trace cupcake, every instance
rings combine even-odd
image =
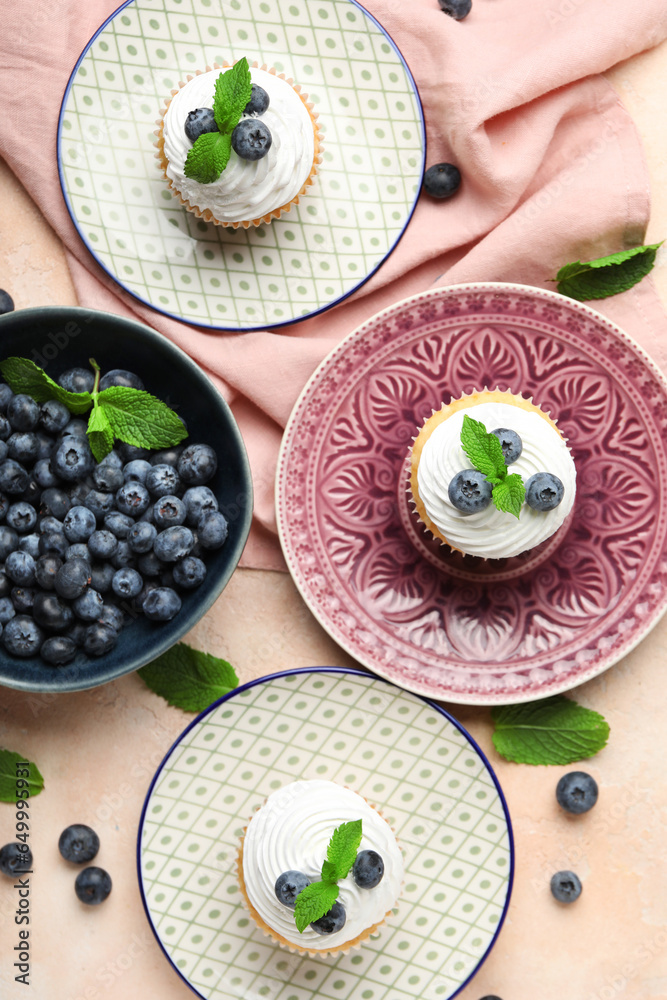
[[[232,66],[215,64],[182,82],[167,101],[156,130],[159,163],[168,185],[184,207],[205,221],[234,228],[255,226],[269,222],[294,206],[313,182],[320,159],[320,133],[312,106],[296,84],[274,70],[249,64],[244,57]],[[239,105],[239,94],[251,96]],[[222,150],[225,142],[228,148],[228,160]],[[229,78],[223,85],[222,78],[229,74]]]
[[[552,536],[564,522],[574,503],[576,471],[571,453],[554,420],[530,400],[508,392],[486,390],[465,395],[434,412],[419,430],[411,450],[409,491],[420,521],[437,538],[459,552],[489,559],[513,557],[528,551]]]
[[[244,832],[239,853],[238,873],[243,897],[256,924],[276,942],[294,952],[320,956],[345,952],[365,939],[384,921],[399,897],[403,876],[403,856],[390,826],[375,808],[354,791],[327,780],[296,780],[271,794],[250,820]]]

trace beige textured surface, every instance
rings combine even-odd
[[[605,1000],[667,997],[667,882],[664,832],[667,798],[664,765],[667,737],[660,709],[665,702],[666,619],[622,663],[576,691],[577,700],[604,713],[612,729],[610,745],[586,766],[602,788],[599,803],[589,816],[566,817],[553,800],[556,780],[568,768],[535,768],[502,763],[492,751],[489,711],[465,707],[452,710],[489,754],[505,790],[514,822],[517,851],[517,872],[511,908],[494,951],[472,983],[460,995],[462,1000],[476,1000],[492,992],[505,1000]],[[149,692],[134,674],[94,691],[56,697],[32,696],[0,688],[0,744],[16,749],[40,765],[48,786],[33,802],[31,836],[36,860],[31,899],[31,988],[14,983],[16,894],[8,880],[0,883],[0,996],[5,1000],[26,996],[46,1000],[119,1000],[128,996],[183,1000],[193,995],[167,964],[152,936],[141,906],[135,871],[136,830],[144,795],[157,763],[190,718]],[[219,602],[188,638],[192,644],[230,659],[243,681],[284,668],[330,664],[354,665],[314,622],[287,575],[238,570]],[[58,240],[5,166],[0,161],[0,285],[13,293],[17,307],[76,302]],[[617,67],[609,76],[636,121],[645,143],[651,173],[654,207],[647,238],[654,242],[667,235],[667,135],[664,125],[664,84],[667,77],[667,45]],[[98,863],[110,871],[115,888],[104,905],[91,911],[78,903],[72,890],[73,871],[56,852],[59,832],[73,821],[95,826],[102,842]],[[577,870],[585,883],[582,898],[570,909],[554,903],[547,888],[551,873],[565,866]],[[13,839],[14,817],[12,808],[0,805],[0,844]],[[667,303],[667,269],[664,254],[654,272],[662,299]]]

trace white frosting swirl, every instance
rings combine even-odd
[[[368,928],[382,921],[399,896],[403,877],[403,857],[389,824],[356,792],[326,780],[304,780],[291,783],[272,793],[248,824],[243,844],[243,877],[249,901],[266,924],[287,941],[303,949],[325,951],[351,941]],[[339,900],[346,909],[346,921],[342,929],[332,934],[322,935],[308,927],[302,934],[296,929],[293,910],[279,903],[273,888],[280,873],[291,870],[301,871],[313,881],[319,880],[331,834],[341,823],[362,819],[362,837],[360,850],[372,849],[382,856],[385,866],[383,878],[374,889],[364,889],[357,886],[351,874],[339,882]]]
[[[423,447],[417,471],[418,491],[428,517],[452,546],[466,553],[487,558],[501,558],[515,556],[539,544],[551,536],[563,523],[574,503],[576,471],[572,457],[564,440],[555,428],[538,413],[505,403],[487,402],[457,411],[437,426]],[[448,499],[448,486],[455,474],[472,466],[461,446],[460,435],[465,412],[482,422],[489,432],[497,428],[513,429],[521,437],[523,448],[519,459],[509,467],[509,472],[520,474],[525,483],[535,472],[551,472],[563,482],[564,496],[559,506],[550,511],[536,511],[524,503],[518,519],[511,513],[499,511],[492,502],[485,510],[469,514],[458,511]]]
[[[243,159],[232,150],[229,162],[217,180],[205,185],[184,176],[184,164],[192,144],[185,134],[184,127],[188,113],[198,108],[212,108],[216,80],[222,70],[217,69],[197,75],[173,96],[164,116],[164,152],[168,162],[167,175],[183,198],[201,211],[209,209],[217,220],[230,223],[256,219],[290,202],[299,192],[310,174],[314,157],[314,135],[311,117],[301,98],[287,81],[264,70],[250,67],[251,79],[269,93],[270,105],[260,117],[272,134],[272,146],[261,160],[251,161]]]

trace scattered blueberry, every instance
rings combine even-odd
[[[264,113],[268,108],[270,103],[270,99],[269,95],[264,88],[255,83],[251,83],[251,97],[244,109],[244,114],[253,115],[259,115]]]
[[[337,900],[328,912],[323,916],[310,924],[314,931],[322,935],[332,934],[342,929],[346,921],[346,913],[343,905]]]
[[[550,886],[552,894],[558,901],[565,903],[570,903],[576,900],[580,895],[582,891],[582,885],[578,876],[574,873],[570,871],[565,870],[557,872],[553,875],[550,882]]]
[[[492,495],[492,485],[488,483],[483,473],[473,469],[458,472],[450,482],[448,489],[449,500],[455,508],[463,513],[470,514],[484,510],[491,503]]]
[[[272,136],[268,127],[263,121],[253,118],[247,118],[240,121],[232,133],[231,141],[232,147],[240,158],[250,161],[256,161],[263,158],[268,152],[272,144]]]
[[[9,843],[0,848],[0,872],[8,876],[13,877],[21,874],[21,872],[31,868],[33,859],[31,851],[26,845],[15,843]]]
[[[0,314],[4,314],[13,311],[15,307],[12,297],[4,289],[0,289]]]
[[[358,853],[352,870],[352,874],[355,882],[360,888],[371,889],[378,885],[382,879],[384,874],[384,862],[381,856],[375,850],[363,850]]]
[[[288,870],[280,874],[275,883],[274,890],[276,897],[280,903],[292,909],[295,907],[296,898],[301,891],[311,883],[311,879],[302,872],[294,870]]]
[[[547,472],[538,472],[529,478],[525,485],[526,495],[525,494],[526,503],[533,509],[544,512],[554,509],[561,503],[564,493],[564,487],[562,481],[556,476]]]
[[[425,173],[423,184],[424,191],[434,198],[443,199],[449,198],[459,189],[461,182],[461,174],[457,167],[448,163],[439,163],[428,168]]]
[[[439,5],[441,10],[458,21],[464,18],[470,13],[472,5],[472,0],[438,0]]]
[[[188,113],[184,127],[185,133],[188,139],[194,144],[199,137],[203,134],[219,131],[217,124],[216,124],[213,110],[209,108],[198,108]]]
[[[90,905],[96,905],[101,903],[109,896],[112,886],[111,878],[105,870],[95,866],[89,866],[79,873],[75,881],[75,891],[79,900]]]
[[[58,843],[59,852],[65,860],[79,864],[85,863],[92,860],[97,854],[100,846],[99,836],[89,826],[82,824],[72,824],[61,833]]]
[[[507,466],[517,461],[522,451],[522,442],[520,436],[513,430],[505,428],[497,428],[490,432],[498,437],[500,441],[504,459]]]
[[[596,804],[598,797],[598,786],[594,778],[585,772],[579,771],[572,771],[562,776],[558,782],[556,789],[556,798],[559,805],[568,812],[575,814],[581,814],[587,812]]]

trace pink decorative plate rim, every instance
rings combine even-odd
[[[278,461],[276,500],[279,535],[289,570],[306,604],[329,635],[363,666],[412,692],[459,704],[500,704],[532,700],[568,690],[608,669],[640,643],[667,608],[667,478],[667,380],[643,349],[623,331],[591,308],[550,291],[517,284],[475,283],[430,289],[395,304],[366,321],[325,358],[302,391],[287,424]],[[429,538],[412,539],[398,501],[398,480],[412,436],[432,407],[480,386],[480,381],[531,396],[558,421],[573,451],[578,472],[578,501],[561,543],[541,560],[484,562],[424,548]]]

